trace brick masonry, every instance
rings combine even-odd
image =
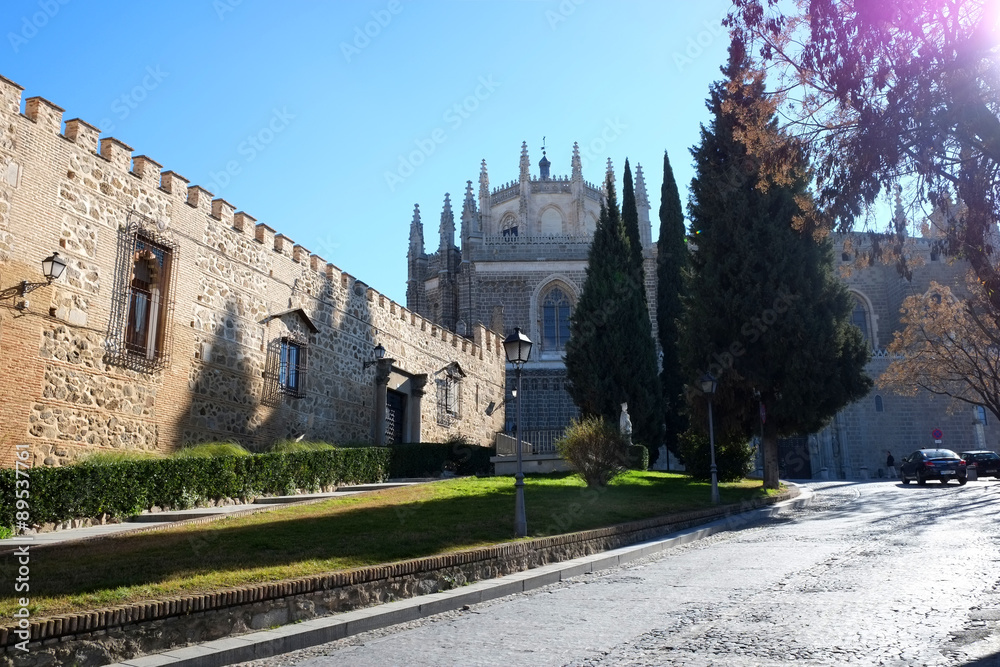
[[[500,336],[479,324],[460,336],[403,307],[263,223],[144,156],[134,156],[130,147],[77,118],[63,123],[63,110],[39,97],[21,101],[21,87],[0,77],[0,287],[41,280],[40,260],[56,251],[69,262],[63,278],[28,295],[29,307],[16,309],[17,298],[0,304],[0,388],[0,462],[10,467],[15,444],[28,443],[36,465],[61,465],[90,450],[126,449],[168,452],[187,443],[232,439],[256,450],[284,437],[300,437],[339,442],[377,442],[376,365],[363,366],[380,342],[391,360],[389,388],[409,393],[408,409],[421,415],[406,417],[409,440],[439,441],[459,435],[486,446],[503,424],[503,409],[485,414],[487,404],[503,402],[504,362]],[[114,295],[128,290],[130,277],[115,271],[122,229],[140,213],[146,230],[174,246],[167,331],[169,363],[150,371],[130,369],[109,362]],[[301,396],[269,395],[265,372],[275,353],[275,342],[295,332],[306,333],[308,367]],[[462,413],[440,421],[437,392],[420,393],[417,378],[434,382],[457,364],[461,371]]]

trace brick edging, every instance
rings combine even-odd
[[[432,556],[332,573],[314,575],[278,582],[248,585],[205,594],[174,597],[85,612],[66,614],[30,621],[30,642],[65,639],[77,634],[105,631],[125,625],[155,621],[201,612],[216,610],[400,577],[500,558],[520,557],[535,552],[600,540],[611,540],[613,544],[604,544],[602,549],[616,548],[651,538],[650,532],[665,533],[772,504],[798,496],[798,489],[793,488],[777,496],[727,506],[674,514],[630,522],[609,527],[476,548],[436,556]],[[5,652],[20,640],[14,632],[16,625],[0,628],[0,646]],[[556,557],[551,562],[564,560]]]

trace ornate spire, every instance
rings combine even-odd
[[[574,142],[571,163],[571,169],[572,171],[571,176],[573,180],[582,180],[582,164],[579,152],[578,142]]]
[[[450,194],[446,193],[439,227],[440,239],[439,252],[446,252],[450,250],[454,247],[455,225],[450,199]]]
[[[530,164],[526,140],[522,144],[522,148],[520,160],[520,181],[528,181],[530,178]]]
[[[606,174],[606,178],[609,177],[614,181],[614,170],[611,158],[609,156],[607,159]]]
[[[481,170],[479,178],[479,195],[481,200],[486,200],[489,196],[489,181],[486,162],[483,158],[481,166]]]
[[[542,145],[543,157],[539,162],[540,174],[540,180],[548,180],[549,178],[550,161],[546,158],[546,151],[544,137],[543,138],[543,147]]]
[[[472,181],[468,179],[467,185],[463,207],[463,209],[469,209],[473,212],[477,211],[472,187]]]
[[[419,204],[415,204],[413,216],[410,227],[410,232],[409,245],[411,254],[415,256],[419,256],[424,254],[424,242],[423,227],[420,216]]]
[[[649,204],[647,192],[643,174],[641,164],[637,164],[636,169],[636,173],[635,192],[637,205],[648,205]]]

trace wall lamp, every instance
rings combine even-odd
[[[363,362],[363,370],[371,366],[376,364],[380,361],[385,357],[386,351],[384,347],[380,343],[373,349],[374,359]]]
[[[54,252],[52,255],[42,260],[42,272],[46,282],[35,282],[23,281],[19,284],[0,291],[0,301],[12,299],[14,308],[24,311],[29,307],[29,303],[25,298],[18,302],[18,297],[22,297],[40,287],[48,285],[62,276],[67,264],[65,260],[59,256],[58,252]]]

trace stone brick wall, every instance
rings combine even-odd
[[[485,416],[485,406],[504,397],[504,361],[499,335],[479,325],[462,337],[443,331],[273,229],[144,156],[133,156],[132,149],[79,119],[63,122],[63,110],[41,98],[28,98],[21,113],[21,87],[0,77],[0,288],[40,279],[40,260],[56,251],[69,262],[63,278],[28,295],[29,306],[19,310],[11,299],[0,304],[0,397],[0,463],[10,466],[14,443],[29,442],[36,464],[60,465],[93,448],[169,451],[186,443],[234,439],[255,449],[290,435],[339,442],[373,442],[375,431],[375,369],[362,367],[380,342],[387,350],[395,371],[432,377],[456,361],[463,371],[469,409],[445,427],[436,422],[436,395],[429,391],[422,399],[420,439],[431,442],[460,434],[484,446],[503,425],[503,409]],[[131,277],[115,273],[124,227],[140,213],[147,229],[173,246],[167,331],[169,362],[147,372],[111,364],[106,356],[114,297],[127,289]],[[265,375],[280,337],[304,330],[308,368],[300,397],[269,394]]]

